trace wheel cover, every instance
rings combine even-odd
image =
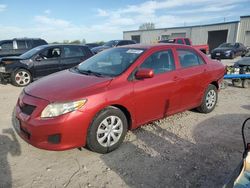
[[[17,84],[23,86],[21,85],[26,85],[30,82],[31,78],[29,74],[25,71],[21,71],[17,72],[15,76],[15,80]]]
[[[119,141],[121,136],[123,132],[123,124],[121,119],[117,116],[108,116],[100,123],[97,129],[96,136],[97,136],[97,140],[99,144],[105,147],[109,147],[114,145],[115,144]]]
[[[214,106],[216,102],[217,96],[216,92],[213,90],[211,90],[207,93],[206,98],[206,106],[208,109],[212,109]]]

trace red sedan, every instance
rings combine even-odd
[[[107,153],[119,147],[123,140],[128,129],[134,129],[148,122],[186,110],[196,108],[201,112],[208,113],[214,109],[217,101],[219,86],[223,78],[225,68],[220,62],[213,61],[200,52],[189,46],[170,44],[159,44],[155,45],[133,45],[115,48],[104,51],[83,62],[74,68],[47,76],[31,84],[23,90],[19,97],[16,107],[16,120],[15,127],[20,136],[26,141],[36,147],[49,150],[63,150],[85,146],[96,152]]]

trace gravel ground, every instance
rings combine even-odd
[[[29,145],[18,137],[14,132],[12,128],[12,111],[18,96],[22,89],[9,85],[0,85],[0,184],[0,188],[11,187],[25,188],[28,187],[81,187],[221,187],[240,161],[242,155],[241,126],[242,122],[250,115],[250,88],[245,89],[238,87],[234,87],[230,86],[220,92],[219,97],[219,101],[214,111],[209,114],[202,114],[195,111],[187,111],[149,124],[128,133],[124,142],[119,149],[111,153],[103,155],[91,152],[85,149],[81,151],[77,149],[59,152],[46,151],[35,148]],[[233,61],[223,61],[224,64],[231,64]]]

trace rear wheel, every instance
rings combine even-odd
[[[18,70],[13,73],[12,72],[11,78],[12,84],[19,87],[27,86],[32,80],[32,76],[31,76],[30,72],[25,69],[18,69]]]
[[[212,109],[214,109],[217,102],[218,96],[218,91],[216,87],[217,86],[215,86],[211,84],[210,84],[207,89],[203,98],[201,106],[198,107],[197,110],[203,113],[208,113],[212,111],[214,110]]]
[[[242,87],[244,88],[248,88],[249,84],[248,85],[248,81],[249,80],[245,79],[243,80],[242,81]]]
[[[126,117],[122,111],[117,108],[113,107],[108,107],[103,110],[99,113],[98,114],[93,121],[88,130],[87,141],[87,147],[91,150],[100,153],[107,153],[112,151],[118,148],[123,141],[126,134],[128,125]]]

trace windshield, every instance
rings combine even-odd
[[[43,49],[45,47],[43,46],[40,46],[36,47],[26,52],[20,56],[22,59],[28,59],[32,57],[34,55],[39,51]]]
[[[114,40],[107,42],[102,46],[105,46],[112,47],[117,45],[118,41],[117,40]]]
[[[226,48],[230,48],[234,47],[235,44],[231,43],[224,43],[219,46],[220,47]]]
[[[250,51],[248,51],[245,55],[245,57],[250,57]]]
[[[86,60],[77,66],[78,71],[81,73],[87,74],[94,73],[95,75],[112,76],[117,76],[124,72],[129,66],[133,64],[136,59],[144,52],[144,49],[124,48],[113,48],[109,50],[106,50]]]

